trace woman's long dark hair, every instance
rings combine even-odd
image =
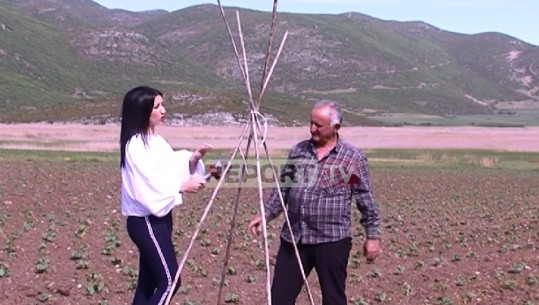
[[[120,147],[121,153],[120,166],[125,167],[125,153],[127,142],[135,135],[140,134],[144,142],[146,143],[150,121],[149,120],[154,104],[155,96],[162,96],[162,94],[159,90],[145,86],[141,86],[131,89],[124,97],[122,107],[121,127],[120,138]]]

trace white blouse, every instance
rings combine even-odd
[[[198,163],[195,172],[192,176],[189,170],[189,162],[192,152],[185,150],[174,151],[164,138],[156,134],[147,136],[147,145],[143,141],[141,135],[135,135],[126,143],[125,158],[125,165],[121,170],[122,183],[121,188],[121,211],[124,216],[137,216],[142,217],[152,215],[162,217],[168,214],[173,207],[182,203],[182,196],[179,192],[182,184],[195,175],[203,176],[205,171],[202,159]]]

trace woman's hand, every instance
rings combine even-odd
[[[193,154],[192,158],[196,159],[197,161],[204,157],[207,152],[213,149],[213,147],[211,144],[205,143],[204,145],[196,149]]]
[[[189,161],[189,170],[192,175],[197,167],[198,161],[204,157],[206,153],[212,149],[213,149],[213,145],[205,143],[202,147],[197,148],[193,153]]]
[[[197,193],[200,189],[204,187],[206,180],[202,177],[196,176],[194,177],[193,177],[189,180],[181,185],[180,192],[183,193]]]

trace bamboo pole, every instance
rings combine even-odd
[[[200,220],[197,225],[190,242],[181,260],[173,282],[171,288],[170,292],[167,296],[164,305],[168,305],[173,295],[174,290],[180,277],[181,271],[182,271],[186,261],[189,253],[201,229],[202,225],[208,214],[211,208],[219,190],[224,181],[226,174],[229,170],[232,163],[238,151],[247,131],[248,124],[243,132],[237,145],[232,154],[232,155],[219,180],[216,187],[213,192],[208,204]]]
[[[219,181],[199,222],[186,251],[182,258],[171,289],[164,304],[168,305],[172,297],[174,289],[178,281],[185,262],[204,221],[205,220],[228,171],[239,150],[241,154],[241,145],[250,126],[249,139],[247,145],[247,156],[251,142],[254,143],[256,161],[257,181],[259,193],[259,203],[262,220],[266,271],[266,290],[268,305],[271,305],[271,277],[269,257],[269,248],[267,227],[263,197],[263,188],[261,178],[261,170],[259,146],[263,146],[267,157],[270,163],[289,232],[293,233],[275,169],[265,140],[265,131],[260,144],[258,131],[262,129],[260,125],[260,117],[265,120],[265,127],[268,121],[258,110],[272,74],[277,63],[288,35],[288,30],[284,35],[277,53],[269,71],[267,69],[270,59],[276,16],[277,0],[274,1],[268,45],[260,85],[260,90],[255,102],[253,98],[250,82],[249,70],[246,51],[239,13],[236,10],[236,16],[242,54],[243,66],[234,38],[227,21],[225,13],[220,1],[217,1],[221,14],[224,21],[245,86],[248,97],[248,102],[250,110],[250,120],[246,125],[238,143]],[[219,304],[221,298],[226,268],[230,252],[241,190],[245,172],[245,167],[243,167],[235,204],[233,217],[227,241],[227,245],[217,302]],[[294,249],[307,290],[310,303],[314,305],[314,301],[306,277],[295,241],[293,241]],[[247,159],[242,155],[245,166]]]

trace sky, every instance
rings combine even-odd
[[[485,32],[500,32],[517,38],[534,45],[539,46],[539,0],[279,0],[276,12],[327,14],[336,14],[348,12],[358,12],[377,18],[385,20],[408,21],[422,21],[447,31],[468,34],[475,34]],[[93,0],[106,8],[117,8],[132,11],[139,11],[159,9],[174,11],[187,7],[204,3],[217,4],[217,0],[213,1],[205,0],[157,0],[145,1],[123,0]],[[263,11],[272,11],[273,5],[273,0],[221,0],[221,4],[226,7],[237,7],[253,9]]]

